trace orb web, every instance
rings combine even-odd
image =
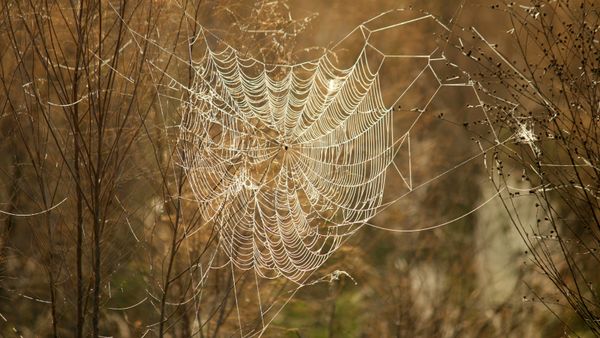
[[[235,50],[229,48],[220,53],[209,52],[197,71],[190,100],[184,103],[184,116],[181,128],[185,164],[196,199],[201,204],[203,218],[219,228],[222,248],[239,269],[254,269],[263,277],[284,276],[295,281],[317,268],[339,247],[344,237],[353,233],[360,225],[373,216],[382,200],[385,172],[393,157],[390,110],[383,105],[377,74],[370,70],[364,50],[351,69],[336,69],[327,56],[309,63],[271,68],[254,60],[241,58]]]
[[[329,258],[347,238],[374,216],[382,206],[386,174],[401,146],[410,142],[410,128],[395,139],[393,131],[393,104],[385,106],[379,76],[380,67],[387,58],[400,58],[425,64],[423,70],[411,81],[411,85],[427,76],[435,78],[437,89],[425,105],[412,107],[418,114],[413,126],[442,86],[470,86],[461,75],[445,78],[436,72],[434,63],[448,62],[439,50],[416,54],[386,54],[371,44],[371,37],[409,23],[430,21],[443,31],[449,30],[431,15],[426,15],[375,29],[366,22],[354,30],[363,36],[362,48],[349,68],[338,68],[328,52],[316,60],[295,64],[268,64],[245,56],[230,46],[214,50],[206,40],[209,32],[203,31],[200,38],[206,41],[206,55],[196,63],[193,85],[189,89],[189,99],[182,103],[182,122],[180,128],[180,141],[182,160],[204,220],[213,224],[219,231],[221,248],[237,268],[256,271],[259,276],[266,278],[285,277],[300,284]],[[409,190],[413,189],[410,173],[400,173]],[[400,102],[405,92],[394,103]]]

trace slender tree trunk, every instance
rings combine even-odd
[[[80,163],[80,155],[81,151],[80,146],[79,109],[79,104],[73,105],[73,123],[74,133],[73,137],[74,155],[74,171],[76,191],[76,284],[76,338],[83,338],[84,321],[83,308],[83,264],[82,260],[83,252],[83,234],[84,230],[83,217],[83,199],[81,182]],[[75,67],[73,81],[73,88],[72,97],[74,103],[78,101],[79,92],[80,64],[84,34],[83,29],[83,3],[80,1],[78,19],[77,23],[78,43],[75,59]]]
[[[170,251],[169,259],[165,281],[164,289],[161,300],[159,332],[159,336],[160,338],[164,337],[164,328],[166,313],[166,304],[168,291],[170,287],[171,281],[171,276],[176,254],[178,247],[178,240],[177,242],[178,230],[181,213],[181,196],[183,188],[183,169],[180,169],[180,172],[178,182],[178,188],[175,212],[176,214]]]
[[[93,337],[99,337],[100,294],[101,280],[101,249],[100,245],[101,225],[101,218],[100,195],[102,183],[101,180],[104,166],[102,157],[103,147],[104,125],[105,113],[101,97],[102,81],[103,43],[103,19],[102,4],[97,2],[98,10],[98,60],[96,72],[98,93],[97,100],[96,124],[97,128],[96,174],[94,176],[93,188],[94,193],[93,212],[94,220],[93,225],[94,269],[93,314]]]

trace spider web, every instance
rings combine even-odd
[[[238,268],[246,270],[254,268],[260,276],[272,278],[283,276],[298,282],[308,273],[321,266],[341,244],[343,239],[372,217],[381,203],[386,170],[393,158],[393,142],[390,131],[391,114],[383,104],[376,74],[369,67],[365,48],[351,69],[336,69],[327,56],[305,64],[270,68],[251,59],[242,59],[234,49],[228,48],[220,53],[209,52],[198,70],[191,100],[185,103],[181,137],[184,154],[184,162],[197,200],[202,206],[203,218],[216,224],[219,229],[222,247]]]
[[[196,201],[201,205],[202,218],[218,228],[221,248],[237,268],[244,270],[254,269],[259,276],[265,278],[284,277],[301,284],[337,250],[347,237],[354,233],[384,207],[394,202],[383,203],[386,174],[393,165],[409,192],[414,189],[410,155],[408,159],[409,172],[404,172],[393,162],[400,150],[409,148],[411,131],[440,89],[446,86],[469,86],[456,65],[450,65],[438,48],[427,54],[388,54],[377,48],[372,42],[376,36],[403,26],[425,21],[438,25],[443,34],[450,30],[430,14],[375,29],[370,24],[386,14],[361,24],[354,32],[359,32],[364,41],[353,64],[347,68],[337,68],[332,54],[327,53],[317,60],[292,65],[269,64],[245,57],[229,45],[219,51],[211,48],[207,31],[201,31],[207,52],[195,67],[196,72],[189,100],[182,103],[183,117],[180,129],[180,145],[184,153],[182,164],[187,170]],[[381,88],[379,72],[386,59],[399,58],[426,65],[391,106],[385,106]],[[394,138],[394,107],[408,96],[412,86],[426,76],[435,78],[437,85],[431,96],[420,106],[403,108],[417,113],[410,127]],[[459,72],[457,76],[444,78],[433,65],[441,62]]]
[[[231,288],[225,297],[233,294],[240,336],[261,336],[301,288],[323,282],[331,282],[349,274],[339,269],[323,276],[314,274],[349,238],[365,225],[395,232],[423,231],[443,226],[471,214],[491,200],[495,195],[469,212],[444,223],[417,229],[393,229],[375,225],[370,220],[402,199],[482,156],[501,143],[495,134],[487,149],[480,142],[476,151],[428,178],[414,177],[414,153],[410,137],[418,131],[420,122],[449,88],[464,88],[472,94],[468,108],[484,114],[483,120],[490,122],[469,76],[446,56],[452,30],[431,14],[415,11],[394,10],[380,15],[358,26],[341,41],[317,59],[294,64],[271,64],[249,57],[228,45],[204,28],[190,41],[190,45],[205,51],[200,58],[189,61],[158,45],[159,49],[195,71],[190,86],[178,81],[174,74],[163,74],[170,82],[162,96],[177,101],[182,117],[178,127],[178,146],[181,151],[180,165],[185,169],[202,222],[218,232],[218,243],[207,262],[198,263],[200,274],[195,283],[192,297],[182,302],[168,302],[169,306],[181,306],[193,301],[200,310],[211,270],[230,270]],[[423,24],[432,37],[416,49],[385,50],[377,42],[395,37],[414,26]],[[386,94],[383,77],[386,67],[394,67],[395,61],[414,71],[400,74],[401,90],[392,89],[392,100]],[[336,50],[345,53],[344,44],[359,46],[347,67],[341,66]],[[239,293],[249,281],[255,284],[256,295],[247,297],[243,305]],[[386,183],[391,175],[396,175],[402,183],[403,188],[387,193]],[[242,318],[241,309],[250,313],[251,303],[256,306],[256,318],[247,322]],[[269,281],[274,282],[280,293],[265,295],[263,287]],[[199,331],[210,319],[196,325]],[[396,17],[400,13],[408,17],[400,20]],[[398,128],[399,120],[403,121],[404,128]],[[138,38],[144,38],[141,34],[131,31]],[[225,260],[219,259],[220,252],[226,256]]]

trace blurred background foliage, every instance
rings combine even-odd
[[[540,216],[537,198],[505,196],[446,226],[425,232],[393,233],[365,226],[321,268],[325,281],[297,289],[284,280],[258,281],[252,275],[216,268],[204,279],[205,267],[227,265],[223,253],[215,254],[217,238],[212,228],[202,223],[178,163],[176,142],[180,100],[186,98],[171,87],[171,82],[192,83],[193,69],[176,58],[193,58],[203,53],[201,44],[188,49],[188,42],[202,25],[241,52],[264,61],[290,63],[320,56],[361,23],[382,12],[401,7],[418,14],[429,11],[464,37],[475,40],[468,28],[473,26],[509,60],[535,56],[540,50],[521,50],[515,43],[513,5],[484,1],[448,1],[336,0],[214,1],[171,0],[85,1],[75,5],[67,1],[3,1],[0,20],[0,155],[0,230],[0,332],[2,336],[226,337],[259,332],[264,328],[261,306],[273,305],[282,309],[263,334],[270,337],[590,337],[597,333],[573,309],[573,304],[530,254],[538,245],[523,240],[516,228],[521,224],[533,224]],[[472,93],[458,91],[440,94],[412,135],[414,180],[424,181],[451,168],[480,149],[479,144],[489,142],[489,130],[510,131],[498,117],[493,126],[473,127],[482,117],[466,108],[473,102]],[[479,157],[422,189],[416,190],[372,219],[372,224],[389,229],[418,229],[442,223],[472,211],[497,192],[490,179],[498,176]],[[392,39],[380,42],[387,47],[425,48],[435,39],[429,27],[407,25]],[[405,80],[413,78],[419,70],[410,64],[399,64],[380,75],[385,96],[394,97]],[[508,183],[528,189],[520,174],[528,164],[522,157],[505,162]],[[461,63],[482,84],[499,74],[480,60]],[[429,96],[432,84],[424,82],[410,95],[417,101]],[[410,120],[410,111],[395,113],[394,127],[402,130]],[[402,178],[389,174],[387,191],[401,191]],[[76,111],[70,103],[82,95],[89,96]],[[52,211],[29,217],[14,216],[48,209]],[[569,259],[559,257],[552,262],[560,269]],[[256,288],[269,297],[256,300]],[[598,262],[592,262],[581,269],[594,270]],[[468,51],[455,50],[455,57],[466,56]],[[592,291],[599,280],[588,277]],[[349,62],[341,49],[339,63]],[[551,248],[544,252],[550,257],[557,253]],[[491,168],[493,154],[485,154]],[[521,223],[515,224],[511,216],[518,215]],[[512,202],[509,212],[502,201]],[[597,153],[597,140],[590,143]]]

